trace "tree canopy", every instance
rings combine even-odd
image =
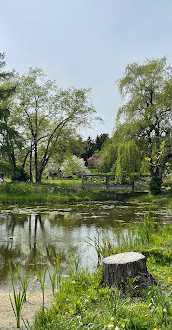
[[[25,148],[24,165],[25,165],[28,157],[30,156],[30,175],[32,171],[32,161],[34,165],[35,181],[40,182],[42,178],[42,174],[54,152],[63,135],[66,136],[67,130],[71,130],[76,131],[80,128],[91,123],[95,115],[96,112],[92,104],[90,94],[90,89],[83,88],[77,89],[73,87],[65,89],[59,88],[55,82],[48,79],[41,69],[33,69],[31,68],[27,75],[16,76],[17,90],[13,104],[14,104],[13,117],[18,128],[25,140]]]
[[[12,96],[16,93],[16,84],[10,80],[13,76],[13,72],[9,72],[3,71],[5,64],[5,54],[0,52],[0,151],[3,157],[7,157],[10,162],[12,168],[15,169],[16,167],[16,161],[14,149],[20,149],[22,145],[22,138],[20,132],[16,131],[15,123],[11,119],[11,107],[12,103],[11,100]]]
[[[117,117],[117,123],[116,130],[120,129],[121,123],[123,128],[122,135],[122,139],[132,140],[134,139],[142,151],[144,147],[144,153],[145,157],[149,162],[149,170],[152,178],[159,180],[161,186],[162,176],[165,170],[168,161],[172,156],[170,144],[171,134],[172,112],[172,67],[167,65],[165,57],[160,59],[148,60],[142,64],[136,63],[127,65],[123,78],[118,81],[119,90],[125,102],[123,106],[118,110]]]

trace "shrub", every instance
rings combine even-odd
[[[157,195],[155,194],[160,194],[161,192],[161,187],[162,181],[160,177],[156,175],[152,176],[152,177],[149,183],[150,190],[152,194]]]
[[[29,177],[27,173],[25,172],[23,168],[18,166],[18,167],[15,168],[12,173],[11,178],[12,182],[17,181],[22,181],[26,182],[29,181]]]

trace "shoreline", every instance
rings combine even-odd
[[[42,295],[41,291],[36,291],[33,293],[27,293],[27,301],[24,303],[21,314],[21,327],[25,325],[24,324],[22,320],[22,316],[26,322],[27,319],[31,325],[34,321],[36,313],[40,311],[41,310],[42,302]],[[17,329],[16,326],[16,320],[10,301],[9,297],[9,293],[1,293],[0,291],[0,329]],[[45,290],[45,308],[49,308],[53,305],[54,301],[54,296],[53,298],[52,290]],[[13,299],[13,293],[12,291],[11,295],[12,301]]]

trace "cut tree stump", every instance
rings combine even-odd
[[[127,286],[129,282],[129,279],[134,278],[136,278],[136,281],[142,283],[146,281],[150,280],[150,275],[147,270],[146,261],[146,259],[144,255],[140,253],[134,252],[125,252],[127,253],[122,253],[113,255],[103,259],[102,261],[103,269],[103,281],[106,286],[110,287],[115,286],[119,288],[126,288],[126,284]]]

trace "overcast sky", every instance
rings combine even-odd
[[[74,86],[78,88],[85,87],[92,88],[93,103],[99,116],[103,117],[104,125],[93,125],[93,129],[84,131],[84,137],[91,135],[94,139],[97,134],[106,133],[112,134],[115,123],[115,117],[121,102],[116,81],[122,77],[126,64],[133,62],[141,62],[146,59],[159,58],[167,55],[167,62],[172,64],[172,0],[166,0],[45,0],[7,0],[1,1],[0,26],[0,52],[6,52],[6,69],[14,68],[17,72],[26,73],[29,67],[41,67],[49,79],[55,79],[60,87]]]

